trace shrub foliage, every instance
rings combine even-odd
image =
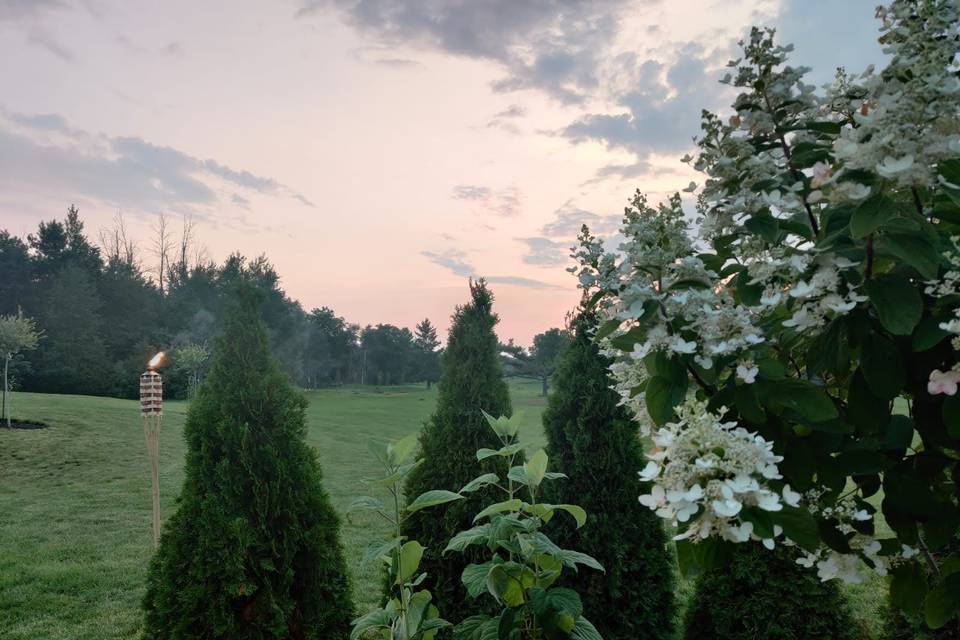
[[[291,639],[339,640],[348,636],[352,610],[345,565],[338,537],[338,521],[321,482],[321,471],[314,453],[304,441],[306,399],[293,389],[270,355],[265,330],[259,316],[259,301],[251,290],[241,290],[216,342],[212,367],[189,411],[185,431],[188,446],[186,477],[176,510],[164,528],[159,549],[151,563],[145,599],[145,637],[152,640],[180,638]]]

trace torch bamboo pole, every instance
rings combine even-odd
[[[161,428],[162,415],[155,414],[144,417],[144,430],[150,464],[152,489],[152,509],[153,521],[152,526],[153,530],[154,546],[158,548],[161,528],[161,521],[159,491],[159,436]]]

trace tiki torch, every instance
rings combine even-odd
[[[164,352],[158,352],[149,362],[146,370],[140,377],[140,404],[148,455],[150,464],[152,485],[153,531],[155,548],[159,545],[161,520],[160,513],[158,464],[159,454],[159,437],[162,421],[162,378],[156,370],[162,363],[164,356]]]

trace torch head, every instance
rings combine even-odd
[[[147,369],[150,371],[155,371],[163,362],[165,355],[164,351],[160,351],[151,358],[147,365]]]

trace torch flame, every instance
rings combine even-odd
[[[165,354],[162,350],[152,357],[148,363],[147,368],[150,370],[154,370],[159,367],[163,360],[165,355]]]

